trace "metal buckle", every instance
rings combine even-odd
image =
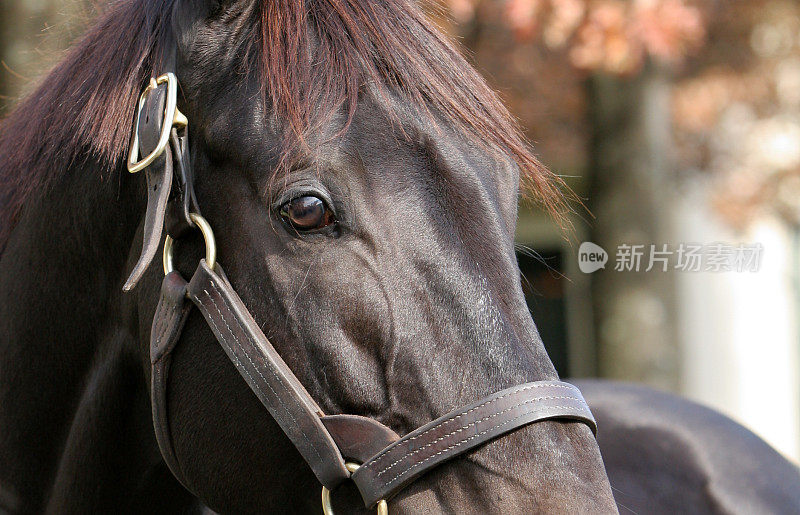
[[[323,486],[321,496],[323,512],[324,515],[334,515],[331,499],[331,491]],[[380,500],[376,507],[377,511],[377,515],[388,515],[388,505],[386,500]],[[347,469],[352,475],[360,466],[359,464],[348,462],[345,465]]]
[[[146,168],[163,153],[169,142],[170,132],[173,127],[182,128],[188,126],[188,120],[177,108],[178,81],[173,73],[167,73],[155,78],[151,78],[149,84],[140,95],[136,112],[136,120],[130,146],[127,166],[129,173],[136,173]],[[154,150],[143,159],[139,159],[139,142],[138,133],[141,113],[150,92],[156,89],[161,85],[167,83],[167,99],[162,127],[158,144]]]

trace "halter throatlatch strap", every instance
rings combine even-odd
[[[320,482],[328,488],[333,488],[350,477],[337,446],[321,421],[322,411],[282,359],[256,323],[217,265],[218,273],[210,269],[203,259],[189,285],[189,296],[200,310],[226,353],[246,382],[308,463]]]
[[[454,411],[410,433],[387,447],[365,462],[353,473],[352,478],[361,493],[367,507],[373,506],[382,499],[389,499],[422,474],[446,461],[483,444],[490,440],[531,423],[554,418],[571,419],[585,423],[595,432],[596,423],[578,388],[570,384],[556,381],[540,381],[520,385],[500,391],[473,404]]]

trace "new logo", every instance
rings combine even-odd
[[[603,248],[591,242],[585,242],[580,245],[579,249],[578,262],[580,270],[584,273],[589,274],[593,273],[600,269],[603,269],[608,261],[608,254]]]

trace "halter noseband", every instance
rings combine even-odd
[[[388,513],[386,501],[428,470],[490,440],[534,422],[551,419],[567,419],[586,423],[595,433],[596,423],[577,386],[558,381],[538,381],[508,388],[452,412],[400,438],[393,430],[370,418],[353,415],[325,415],[268,340],[216,262],[216,247],[212,229],[201,215],[194,194],[188,142],[188,120],[177,110],[177,78],[171,72],[152,80],[139,99],[127,168],[133,173],[146,169],[148,194],[142,254],[123,289],[132,290],[156,254],[164,227],[167,233],[163,251],[165,275],[151,330],[151,400],[154,429],[162,456],[175,477],[189,489],[173,447],[168,415],[167,390],[171,359],[189,312],[196,306],[239,373],[303,457],[323,486],[323,509],[330,514],[330,490],[350,478],[355,482],[367,507],[378,507],[379,513]],[[201,229],[206,243],[206,254],[188,283],[172,266],[173,241],[180,238],[193,228]]]

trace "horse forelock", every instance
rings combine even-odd
[[[439,31],[412,0],[256,0],[252,23],[258,26],[246,31],[247,47],[256,50],[255,63],[263,85],[264,99],[285,127],[283,144],[285,163],[306,145],[306,137],[331,115],[346,109],[345,131],[354,115],[360,93],[368,86],[379,94],[398,94],[421,115],[434,120],[433,111],[476,143],[514,158],[520,169],[523,189],[561,222],[566,209],[561,180],[542,166],[532,152],[512,117],[494,92]],[[159,73],[163,57],[174,43],[171,31],[171,18],[176,0],[123,0],[109,4],[90,31],[0,125],[0,250],[30,194],[48,187],[72,162],[93,157],[108,171],[119,169],[129,142],[134,107],[140,90],[152,75]]]

